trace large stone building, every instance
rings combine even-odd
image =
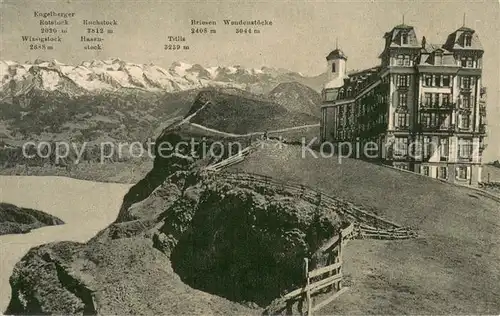
[[[335,49],[326,57],[328,66],[328,82],[324,85],[321,124],[321,142],[332,142],[335,149],[350,152],[353,157],[377,159],[396,167],[453,182],[474,185],[481,181],[481,158],[485,145],[486,128],[485,91],[481,84],[483,48],[475,31],[467,27],[462,27],[450,34],[444,44],[435,45],[426,42],[425,36],[419,42],[414,27],[403,24],[395,27],[384,35],[385,47],[379,57],[381,61],[379,66],[355,72],[346,72],[347,56],[339,49]]]

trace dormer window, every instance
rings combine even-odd
[[[347,90],[347,95],[349,98],[352,94],[352,89],[350,86]]]
[[[442,63],[443,52],[440,50],[438,50],[434,52],[435,58],[435,60],[434,64],[437,65],[441,65]]]
[[[466,47],[470,47],[472,44],[472,34],[465,34],[464,39],[464,46]]]
[[[407,33],[403,33],[402,36],[402,45],[404,45],[408,44],[408,35]]]

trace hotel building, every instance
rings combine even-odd
[[[481,180],[481,157],[485,147],[486,127],[486,90],[482,85],[482,60],[484,51],[475,30],[467,27],[462,27],[450,34],[444,43],[438,45],[427,43],[426,39],[418,40],[414,27],[402,24],[395,27],[384,35],[385,47],[380,57],[380,66],[350,73],[346,71],[347,56],[339,49],[335,49],[327,56],[328,78],[322,92],[321,141],[337,144],[336,148],[343,148],[342,144],[348,143],[352,145],[352,156],[379,160],[386,164],[432,177],[469,185],[477,185]],[[366,145],[369,141],[376,143],[378,149],[370,151],[374,144]]]

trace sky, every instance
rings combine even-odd
[[[476,30],[485,50],[483,65],[483,83],[488,89],[488,113],[489,135],[485,161],[500,159],[500,143],[495,135],[500,135],[500,5],[498,0],[478,1],[380,1],[376,0],[358,1],[222,1],[97,1],[93,0],[79,1],[67,0],[45,1],[0,0],[1,19],[0,30],[0,59],[23,62],[37,59],[56,59],[61,62],[72,64],[87,60],[117,57],[130,62],[143,63],[152,63],[168,68],[173,61],[180,61],[207,66],[222,66],[241,65],[247,67],[278,67],[300,72],[306,75],[316,75],[326,70],[325,56],[338,44],[348,57],[347,70],[367,68],[378,64],[383,45],[383,34],[404,20],[405,24],[413,25],[420,40],[424,35],[429,43],[444,43],[448,34],[462,26],[465,12],[465,25]],[[69,19],[68,33],[62,35],[64,43],[53,44],[54,49],[49,51],[29,50],[29,45],[21,40],[22,35],[40,36],[39,18],[34,17],[34,11],[51,12],[73,12],[75,17]],[[86,26],[82,25],[83,19],[117,19],[118,25],[113,27],[113,34],[104,34],[103,50],[98,51],[85,50],[80,37],[85,34]],[[271,26],[251,27],[260,29],[260,34],[236,34],[236,27],[223,26],[223,19],[244,20],[260,19],[273,21]],[[190,19],[213,20],[217,21],[216,34],[191,34]],[[189,45],[189,50],[172,51],[163,49],[165,44],[171,44],[167,36],[184,36],[187,41],[174,44]]]

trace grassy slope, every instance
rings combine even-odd
[[[310,115],[289,111],[284,106],[268,101],[256,98],[250,98],[218,92],[212,92],[207,95],[211,103],[206,106],[195,116],[191,120],[191,122],[202,125],[206,127],[219,130],[225,132],[237,134],[244,134],[254,132],[260,132],[264,131],[318,123],[318,119]]]
[[[490,174],[490,181],[493,182],[500,182],[500,168],[495,166],[489,165],[484,165],[483,168],[482,175],[483,181],[487,181],[488,179],[488,174]]]
[[[369,207],[375,212],[400,224],[412,226],[419,230],[422,237],[414,240],[404,241],[354,241],[346,247],[344,272],[346,276],[344,283],[352,288],[320,312],[327,314],[380,314],[423,313],[442,314],[449,313],[498,314],[500,310],[500,213],[500,203],[479,195],[476,191],[451,185],[417,175],[407,173],[357,160],[344,159],[340,165],[336,157],[314,159],[309,155],[302,159],[300,147],[290,146],[282,150],[270,146],[252,154],[242,164],[235,165],[231,169],[270,175],[277,179],[299,182],[316,187],[323,191]]]

